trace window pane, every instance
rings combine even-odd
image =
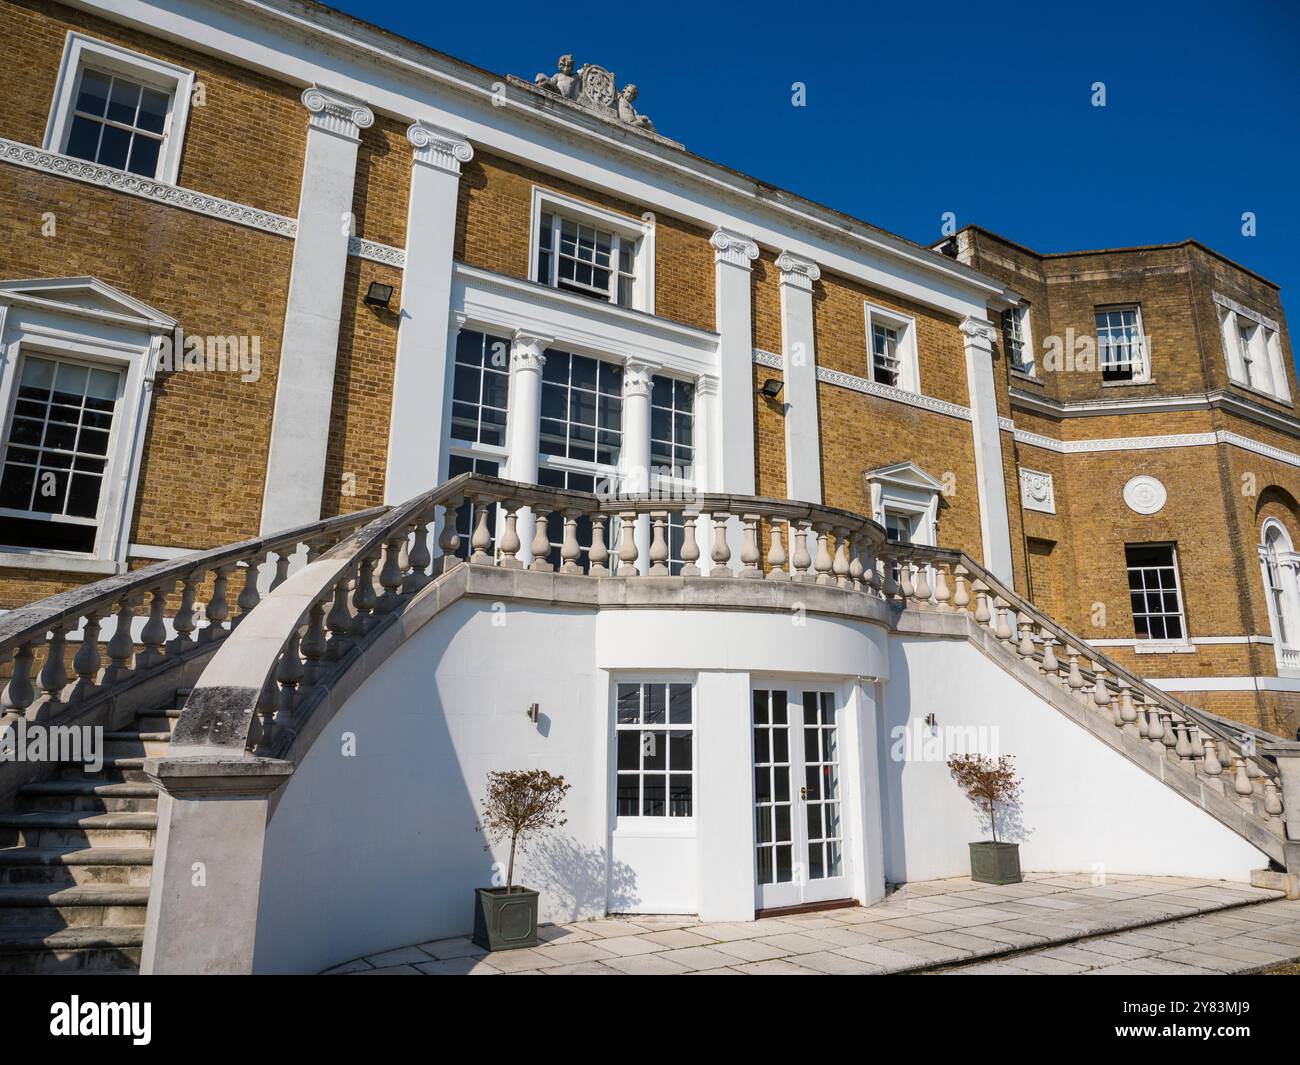
[[[101,124],[80,116],[73,119],[66,149],[67,155],[92,162],[96,161]]]
[[[136,124],[138,128],[156,133],[162,133],[164,127],[170,96],[149,88],[145,88],[142,95],[138,119]]]
[[[108,101],[110,81],[108,77],[95,71],[85,70],[82,74],[81,84],[76,105],[77,110],[96,116],[103,116]]]
[[[109,97],[106,117],[111,121],[134,126],[141,91],[140,86],[120,78],[114,78]]]
[[[131,138],[131,134],[125,130],[105,125],[102,131],[97,161],[106,166],[119,169],[125,169]]]

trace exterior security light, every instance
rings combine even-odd
[[[758,393],[770,400],[775,400],[779,395],[783,387],[783,381],[773,378],[768,378],[763,383]]]
[[[365,305],[379,309],[388,309],[394,286],[372,281],[363,300]]]

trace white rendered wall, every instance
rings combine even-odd
[[[1021,867],[1028,871],[1139,873],[1249,881],[1250,871],[1266,866],[1269,859],[1220,823],[1041,700],[967,642],[896,637],[890,640],[890,680],[885,687],[879,744],[886,876],[891,882],[918,881],[969,874],[968,842],[989,838],[941,760],[894,760],[894,729],[934,712],[939,727],[995,727],[999,754],[1015,754],[1017,774],[1023,778],[1020,845]]]
[[[424,626],[370,676],[331,721],[286,786],[268,827],[258,922],[257,971],[316,971],[362,954],[441,937],[468,934],[475,887],[490,884],[493,860],[505,860],[504,849],[488,854],[475,828],[486,774],[489,770],[539,767],[563,775],[571,785],[565,829],[543,838],[520,860],[516,880],[542,891],[541,920],[564,921],[616,912],[686,912],[712,919],[750,920],[754,907],[750,673],[821,686],[831,677],[846,685],[885,669],[884,633],[871,625],[813,617],[700,610],[625,610],[495,609],[489,602],[462,600]],[[697,679],[696,817],[675,823],[614,829],[611,680],[678,673]],[[866,831],[853,840],[855,869],[881,883],[878,839]],[[852,808],[875,809],[878,801],[853,785]],[[848,734],[875,733],[874,720],[845,727]],[[873,776],[851,768],[861,754],[845,761],[845,778]],[[355,736],[356,756],[340,754],[348,732]],[[538,727],[524,713],[533,701],[541,707]],[[863,900],[879,897],[879,883]]]

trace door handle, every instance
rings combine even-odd
[[[807,800],[807,786],[800,786],[800,798],[803,802]]]

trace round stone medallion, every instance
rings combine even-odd
[[[1147,475],[1140,475],[1134,477],[1127,482],[1123,490],[1123,497],[1128,507],[1136,513],[1148,515],[1157,513],[1162,509],[1167,499],[1166,487],[1157,478]]]

